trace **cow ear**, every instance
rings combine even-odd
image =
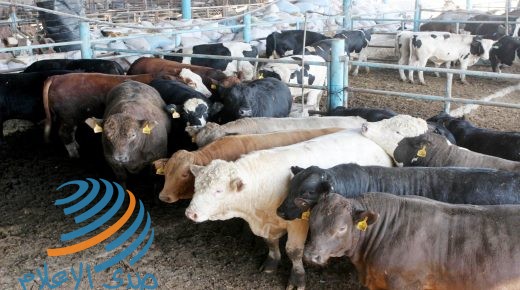
[[[239,192],[243,190],[245,186],[241,178],[236,178],[230,181],[230,185],[231,189],[237,192]]]
[[[304,168],[297,166],[292,166],[291,169],[291,173],[292,171],[293,175],[295,175],[304,170]]]
[[[153,164],[156,170],[156,174],[159,175],[165,175],[165,167],[168,160],[167,158],[162,158],[164,159],[159,159],[153,162]]]
[[[195,177],[198,176],[204,167],[205,166],[193,165],[194,164],[190,165],[190,170],[191,172]]]
[[[152,131],[157,124],[158,126],[158,122],[156,121],[143,120],[139,120],[139,123],[143,134],[149,135],[153,132]]]
[[[316,202],[316,200],[311,200],[313,199],[307,198],[298,197],[294,199],[294,203],[300,210],[305,211],[309,210]]]
[[[176,119],[181,117],[178,111],[177,105],[173,104],[167,104],[165,108],[167,112],[171,114],[172,118]]]
[[[85,123],[93,129],[94,133],[99,133],[103,132],[103,126],[102,128],[103,120],[104,119],[99,119],[92,117],[85,120]]]
[[[362,210],[360,211],[356,211],[353,218],[354,224],[355,224],[357,229],[361,231],[366,231],[367,227],[373,224],[377,220],[378,216],[378,214],[372,211],[368,210]]]
[[[334,189],[331,183],[327,180],[320,182],[320,184],[318,186],[317,191],[320,195],[324,195],[330,193],[334,191]]]

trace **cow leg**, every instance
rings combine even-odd
[[[408,78],[409,82],[413,84],[414,82],[414,70],[409,70],[408,73]],[[413,66],[417,66],[417,60],[410,60],[408,65]]]
[[[1,115],[0,116],[0,146],[5,144],[5,141],[3,131],[3,127],[4,121]]]
[[[59,130],[59,135],[61,139],[67,150],[69,157],[74,158],[79,158],[79,144],[76,142],[75,137],[75,131],[76,133],[77,126],[71,125],[65,123],[61,123]]]
[[[420,84],[425,85],[424,76],[424,71],[420,71],[422,70],[418,71],[418,76]],[[428,60],[426,59],[421,62],[420,60],[419,63],[419,67],[424,67],[422,68],[426,67],[426,64]]]
[[[307,98],[306,105],[311,106],[313,106],[313,109],[318,110],[319,108],[319,103],[322,92],[321,90],[310,90],[307,94]]]
[[[463,84],[468,84],[468,82],[466,80],[465,74],[461,73],[460,76],[462,85]],[[468,66],[466,62],[461,61],[460,68],[462,70],[466,70]]]
[[[404,82],[408,81],[407,80],[404,70],[405,69],[399,69],[400,80]],[[405,65],[407,64],[407,60],[406,58],[401,56],[398,61],[398,64],[401,65]]]
[[[438,77],[436,78],[440,77],[440,76],[439,72],[434,72],[435,77]],[[441,66],[439,64],[435,63],[434,64],[435,68],[439,68]]]
[[[269,251],[268,255],[261,267],[260,270],[266,273],[271,273],[275,272],[280,261],[281,257],[279,245],[279,239],[269,239],[263,238],[266,243],[268,247]]]
[[[292,263],[292,268],[290,276],[288,285],[286,289],[292,289],[296,287],[296,289],[300,290],[305,288],[305,270],[303,266],[303,260],[302,262],[304,245],[307,237],[308,229],[308,221],[300,219],[298,219],[288,223],[288,238],[286,246],[286,251],[288,256]]]
[[[368,53],[365,46],[365,48],[360,51],[359,56],[359,61],[363,62],[367,62],[368,60]],[[368,74],[370,71],[370,67],[366,66],[365,67],[365,72]]]

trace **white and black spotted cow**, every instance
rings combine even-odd
[[[490,51],[490,60],[492,68],[494,72],[501,72],[500,67],[504,65],[511,66],[520,64],[520,39],[508,36],[505,36],[495,43]]]
[[[480,59],[488,59],[490,50],[494,41],[487,39],[483,39],[479,36],[443,33],[441,37],[432,32],[420,33],[414,32],[411,36],[409,43],[410,54],[409,61],[409,65],[419,67],[425,67],[428,59],[437,65],[444,63],[449,67],[451,61],[460,61],[460,70],[466,70],[468,66],[474,65]],[[425,84],[423,75],[423,71],[419,71],[418,74],[420,83]],[[413,75],[414,71],[409,71],[409,79],[413,84]],[[465,74],[461,74],[461,82],[466,84]]]
[[[244,61],[239,61],[238,65],[236,60],[211,59],[203,58],[172,56],[165,56],[166,59],[189,64],[214,68],[223,71],[228,76],[237,75],[240,71],[245,80],[251,80],[254,75],[254,65],[252,62]],[[190,48],[185,48],[174,51],[178,53],[197,54],[204,54],[224,56],[243,57],[257,57],[258,53],[256,48],[250,44],[241,42],[223,42],[225,43],[205,44],[197,45]]]
[[[327,77],[327,71],[326,66],[304,64],[303,70],[301,64],[273,63],[268,63],[259,70],[259,78],[266,77],[273,77],[280,80],[285,83],[295,84],[299,85],[303,84],[308,85],[322,86],[326,85]],[[319,100],[322,94],[322,90],[316,89],[305,89],[303,94],[307,94],[307,105],[312,106],[317,110],[319,105]],[[322,62],[326,61],[322,57],[315,55],[304,55],[304,62]],[[301,96],[302,92],[301,88],[290,87],[291,94],[293,98]],[[283,59],[301,61],[302,59],[301,55],[280,58]]]

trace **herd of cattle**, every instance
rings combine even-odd
[[[143,57],[134,62],[126,72],[115,62],[104,60],[47,60],[36,62],[21,73],[0,75],[0,124],[9,119],[45,120],[44,138],[49,139],[56,129],[70,157],[79,157],[80,148],[75,136],[77,128],[85,123],[101,136],[104,157],[119,181],[126,185],[129,176],[151,167],[166,178],[159,199],[169,204],[182,199],[192,199],[185,216],[196,222],[241,218],[247,221],[253,233],[265,239],[270,252],[261,269],[266,272],[274,272],[280,260],[279,239],[287,232],[286,254],[293,263],[288,288],[305,288],[305,273],[303,260],[323,266],[330,257],[348,256],[357,269],[361,282],[370,289],[520,289],[520,205],[520,178],[520,133],[495,131],[475,127],[466,120],[441,114],[425,120],[385,110],[337,107],[324,117],[293,118],[289,116],[294,97],[302,90],[293,91],[285,83],[325,85],[326,71],[315,65],[268,64],[257,69],[250,62],[222,61],[187,58],[172,60]],[[396,39],[396,47],[402,60],[414,65],[425,65],[428,58],[438,64],[459,60],[463,69],[488,56],[508,65],[511,52],[517,61],[520,42],[506,35],[496,42],[477,36],[452,34],[445,32],[401,32]],[[307,32],[305,47],[302,30],[270,34],[267,40],[267,55],[301,60],[304,49],[306,60],[327,59],[331,39],[317,33]],[[370,31],[344,31],[336,36],[347,39],[346,51],[364,60],[363,50],[370,40]],[[193,47],[192,52],[229,55],[258,56],[254,48],[243,44]],[[319,94],[307,89],[309,105],[319,105]]]

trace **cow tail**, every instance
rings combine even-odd
[[[52,83],[53,79],[53,77],[49,77],[44,83],[43,92],[43,102],[45,113],[46,118],[45,116],[44,138],[45,142],[49,143],[50,142],[50,138],[51,126],[52,122],[50,109],[49,102],[49,89]]]

